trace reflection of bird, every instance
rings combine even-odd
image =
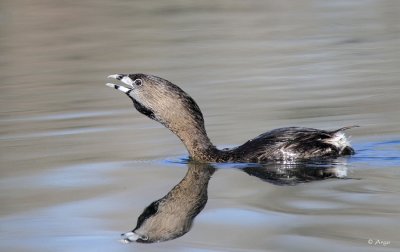
[[[166,80],[158,77],[144,74],[116,74],[108,76],[124,82],[128,87],[107,83],[107,85],[123,92],[131,98],[136,109],[143,114],[161,123],[178,136],[185,145],[191,157],[196,160],[211,162],[261,162],[273,160],[294,160],[316,158],[333,158],[344,155],[355,154],[343,132],[350,127],[345,127],[337,130],[329,131],[307,128],[296,127],[280,128],[260,135],[235,148],[219,150],[210,141],[205,131],[203,116],[198,106],[192,98],[177,86]]]
[[[327,160],[323,162],[306,162],[284,163],[279,164],[279,163],[245,165],[239,168],[249,175],[257,177],[266,182],[277,185],[284,186],[296,185],[300,183],[304,183],[334,178],[342,179],[347,178],[347,164],[345,160],[338,162],[331,162]]]
[[[220,166],[216,164],[197,163],[193,161],[188,163],[188,170],[185,176],[173,189],[160,199],[153,202],[147,207],[144,210],[137,220],[137,225],[132,231],[122,234],[122,242],[127,243],[133,242],[150,243],[171,240],[180,237],[189,231],[192,225],[194,219],[203,209],[207,202],[208,197],[207,192],[208,184],[211,177],[215,170],[214,166]],[[320,162],[322,163],[270,164],[248,164],[250,163],[223,164],[223,168],[237,168],[242,170],[249,175],[257,177],[264,181],[275,185],[284,186],[293,186],[299,183],[304,183],[321,180],[329,178],[345,178],[347,175],[346,163]]]
[[[193,220],[203,209],[207,201],[207,189],[209,180],[215,169],[206,164],[190,163],[187,173],[181,182],[174,187],[167,195],[160,199],[155,201],[148,206],[139,217],[136,226],[133,230],[122,235],[122,241],[128,243],[133,241],[147,243],[163,241],[174,239],[183,235],[189,231],[192,225]]]

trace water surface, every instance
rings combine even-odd
[[[400,50],[399,2],[395,1],[233,1],[133,1],[4,1],[0,2],[0,74],[1,78],[0,93],[0,251],[168,251],[398,251],[400,247],[400,187],[398,181],[400,177]],[[118,243],[119,234],[133,228],[140,213],[151,202],[163,196],[184,177],[187,169],[185,149],[176,137],[160,125],[135,111],[129,99],[105,86],[107,74],[143,72],[161,76],[179,85],[194,97],[202,109],[210,138],[218,147],[234,146],[270,129],[286,126],[301,126],[331,129],[349,125],[362,126],[348,131],[357,154],[339,162],[343,177],[284,185],[251,176],[241,169],[221,166],[211,179],[208,190],[208,203],[195,220],[192,230],[182,237],[172,241],[148,245]]]

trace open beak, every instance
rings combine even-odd
[[[130,87],[127,87],[111,83],[106,83],[106,86],[116,89],[126,94],[129,94],[133,87],[133,81],[125,74],[112,74],[114,75],[110,75],[106,78],[111,78],[119,80],[123,83],[129,86]]]

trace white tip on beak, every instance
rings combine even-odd
[[[111,78],[119,80],[125,84],[129,85],[129,86],[133,87],[134,82],[127,76],[129,75],[123,74],[111,74],[113,75],[109,75],[108,78]]]
[[[123,86],[118,85],[110,83],[106,83],[106,86],[116,89],[126,94],[130,94],[129,93],[132,89],[127,88]]]
[[[111,78],[120,80],[122,77],[122,75],[120,74],[112,74],[114,75],[110,75],[106,78]]]
[[[120,241],[123,243],[129,243],[137,240],[141,237],[140,236],[133,232],[129,232],[122,234],[122,239]]]

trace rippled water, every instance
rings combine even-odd
[[[199,251],[398,251],[400,247],[400,188],[399,184],[400,174],[400,26],[398,1],[199,1],[195,2],[169,1],[5,1],[0,2],[0,75],[0,156],[0,251]],[[135,111],[128,98],[104,86],[107,75],[121,72],[145,72],[161,76],[179,85],[194,97],[202,109],[210,137],[217,146],[233,146],[273,128],[293,125],[330,129],[356,124],[362,127],[347,131],[358,154],[347,159],[340,160],[330,168],[338,178],[330,178],[319,172],[320,179],[313,181],[307,172],[288,175],[287,170],[268,167],[260,178],[258,169],[219,165],[208,186],[208,204],[195,220],[191,231],[176,240],[153,244],[122,244],[118,242],[121,233],[133,228],[139,215],[148,204],[164,195],[184,177],[188,166],[184,147],[169,131]]]

